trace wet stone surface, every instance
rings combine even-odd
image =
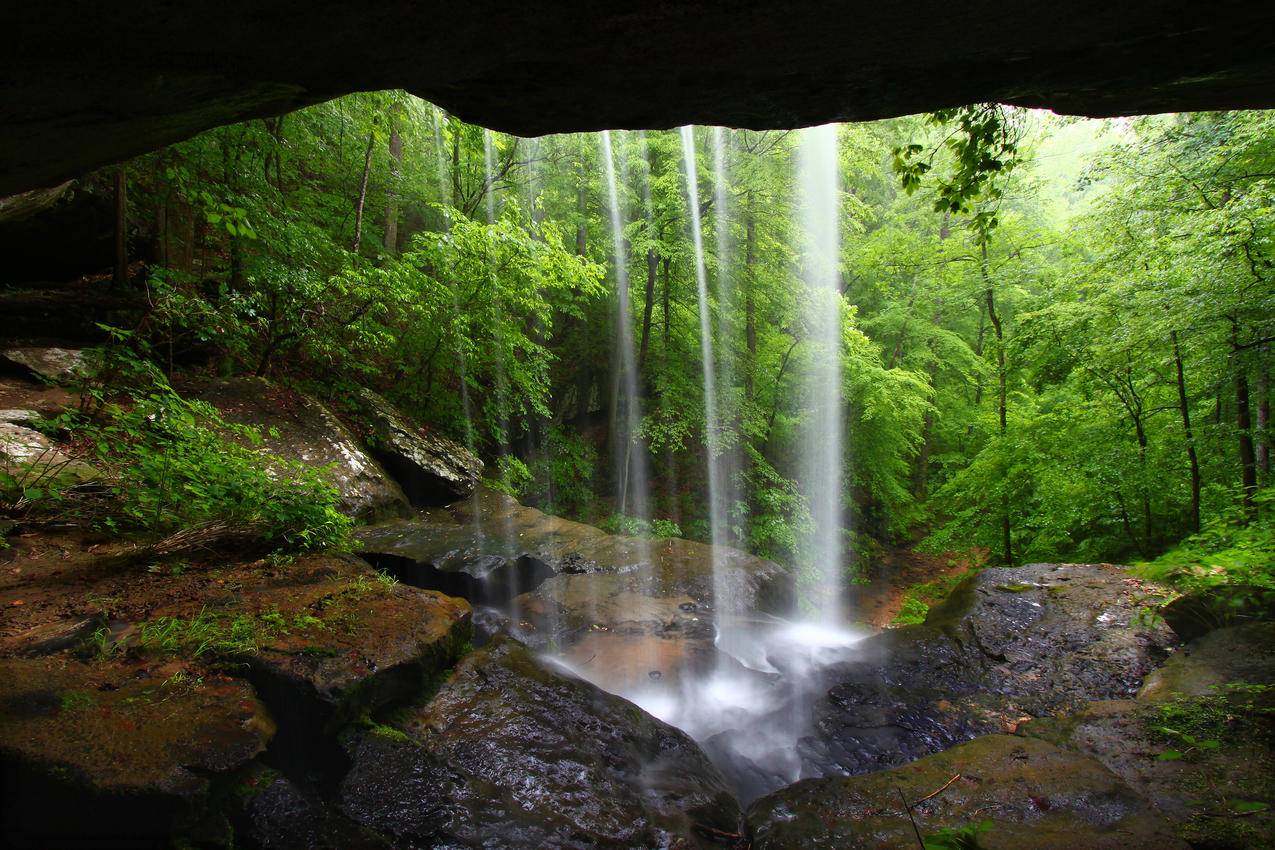
[[[214,405],[229,422],[257,427],[263,432],[262,451],[315,468],[328,468],[326,475],[341,494],[341,511],[368,522],[407,514],[407,500],[401,489],[375,459],[366,453],[353,433],[348,430],[333,413],[312,397],[280,387],[260,378],[236,378],[214,381],[203,390],[199,398]]]
[[[409,846],[612,848],[719,846],[738,831],[738,807],[717,770],[689,737],[628,703],[542,660],[512,639],[500,638],[464,660],[432,700],[395,715],[389,730],[377,728],[348,735],[346,744],[353,766],[342,782],[342,804],[351,816]]]
[[[1102,565],[1040,565],[986,570],[961,585],[945,604],[932,610],[925,624],[890,630],[858,644],[854,659],[828,668],[813,707],[813,736],[803,744],[807,775],[858,774],[898,765],[980,735],[1009,730],[1028,718],[1062,713],[1093,700],[1130,698],[1136,694],[1144,676],[1162,661],[1174,639],[1166,627],[1143,624],[1137,616],[1144,603],[1141,587],[1118,568]]]
[[[891,770],[866,775],[804,780],[757,801],[746,813],[754,850],[814,850],[820,848],[879,850],[913,850],[918,847],[916,832],[902,804],[907,799],[922,835],[931,835],[944,828],[960,828],[988,820],[992,828],[978,836],[978,846],[991,850],[1187,850],[1189,845],[1175,835],[1174,825],[1154,813],[1151,807],[1121,780],[1096,761],[1039,740],[992,734]]]

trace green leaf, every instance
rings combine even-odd
[[[1268,809],[1268,804],[1263,802],[1253,801],[1232,801],[1231,806],[1232,810],[1240,814],[1246,814],[1264,811]]]
[[[1157,756],[1157,759],[1163,761],[1170,761],[1182,759],[1184,754],[1179,751],[1170,749],[1162,752]]]

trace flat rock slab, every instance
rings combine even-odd
[[[1185,850],[1190,846],[1175,835],[1173,824],[1160,817],[1121,780],[1096,761],[1039,740],[993,734],[891,770],[860,776],[804,780],[756,801],[747,815],[753,850],[813,850],[826,848],[876,850],[914,850],[920,845],[901,800],[908,800],[921,833],[929,837],[944,828],[960,828],[990,820],[992,828],[978,835],[978,846],[990,850]]]
[[[414,426],[410,423],[382,397],[369,389],[361,389],[356,395],[370,430],[368,441],[370,450],[401,486],[412,504],[419,506],[444,505],[472,495],[482,475],[483,463],[467,448],[442,436]]]
[[[63,382],[72,380],[85,374],[89,365],[85,354],[82,350],[53,347],[23,347],[6,349],[0,352],[0,359],[12,369],[21,370],[40,378],[52,382]]]
[[[1145,590],[1119,568],[1106,565],[1036,565],[1007,569],[988,569],[959,586],[946,603],[932,610],[925,624],[890,630],[859,643],[857,658],[828,669],[813,708],[813,731],[804,748],[808,775],[859,774],[901,764],[979,735],[1010,730],[1028,718],[1058,714],[1095,700],[1132,698],[1146,675],[1164,658],[1174,638],[1166,627],[1144,623],[1139,615],[1144,603]]]
[[[1176,820],[1180,833],[1193,844],[1216,850],[1243,850],[1247,848],[1275,846],[1275,758],[1270,719],[1260,728],[1243,727],[1223,736],[1215,749],[1193,749],[1171,736],[1156,733],[1157,728],[1177,723],[1178,715],[1163,715],[1159,705],[1141,701],[1098,701],[1067,717],[1036,720],[1022,726],[1019,733],[1046,741],[1100,762],[1160,812]],[[1236,811],[1236,801],[1263,804],[1267,809],[1254,812]],[[1164,761],[1159,755],[1171,749],[1188,750],[1182,758]],[[1263,698],[1268,711],[1275,706],[1275,694]]]
[[[730,846],[738,840],[738,807],[717,770],[689,737],[628,703],[540,659],[513,639],[502,638],[464,659],[433,700],[396,715],[391,728],[372,729],[347,738],[352,767],[341,785],[343,807],[353,818],[407,846],[443,846],[599,848]]]
[[[173,678],[181,665],[151,666],[113,662],[86,664],[63,657],[0,659],[0,762],[4,776],[3,828],[6,846],[44,846],[87,839],[146,842],[147,837],[161,837],[199,817],[213,779],[235,770],[263,751],[274,733],[274,723],[247,682],[219,677]]]
[[[328,479],[341,493],[341,510],[365,522],[405,515],[408,511],[407,499],[399,487],[376,461],[363,450],[357,439],[332,412],[315,399],[302,393],[280,387],[260,378],[237,378],[215,381],[198,396],[215,406],[228,422],[260,428],[264,440],[261,451],[317,469],[327,469]]]
[[[536,587],[515,600],[524,638],[535,646],[568,642],[592,626],[647,620],[647,608],[663,619],[665,610],[681,607],[704,616],[714,605],[713,546],[675,538],[645,539],[609,534],[597,528],[544,513],[481,487],[475,498],[447,509],[425,510],[414,520],[394,521],[356,531],[359,552],[374,560],[380,554],[427,566],[441,573],[462,573],[498,588],[503,581],[517,590],[534,581]],[[790,575],[781,565],[728,547],[719,553],[735,611],[785,612],[790,604]]]
[[[101,473],[91,465],[66,454],[42,433],[11,421],[0,421],[0,469],[13,476],[21,483],[28,487],[48,488],[54,486],[69,486],[88,482],[101,478]]]

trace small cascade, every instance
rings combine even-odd
[[[842,311],[839,268],[839,184],[836,124],[804,129],[798,151],[798,175],[800,218],[804,238],[802,268],[806,286],[805,317],[811,345],[804,394],[811,413],[803,439],[799,479],[809,501],[816,529],[807,541],[807,557],[811,575],[804,595],[815,606],[819,620],[828,626],[842,621],[843,567],[842,493],[843,483],[843,408],[841,367]]]

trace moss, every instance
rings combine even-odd
[[[1013,583],[1009,584],[1004,584],[996,585],[995,589],[999,591],[1014,593],[1020,593],[1036,589],[1036,585],[1028,583]]]
[[[90,707],[96,702],[93,694],[87,691],[79,690],[64,691],[60,696],[60,706],[63,711],[71,711],[82,710]]]
[[[382,724],[371,724],[369,727],[369,732],[374,735],[383,739],[403,744],[414,744],[415,742],[411,737],[404,732],[391,726]]]

